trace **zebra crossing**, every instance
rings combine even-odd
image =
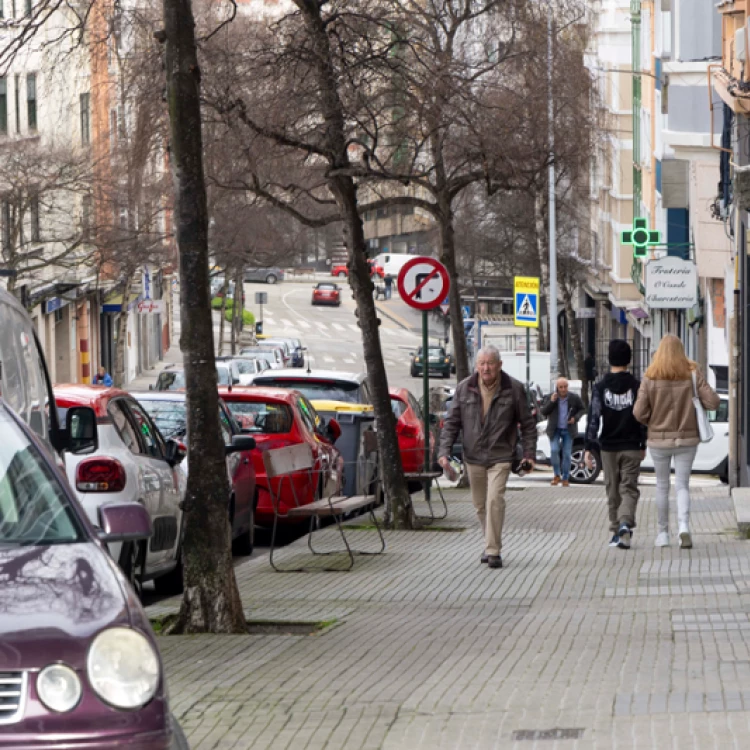
[[[310,321],[301,319],[293,322],[287,318],[272,319],[268,317],[263,317],[264,331],[272,332],[276,335],[302,338],[306,335],[313,334],[319,334],[325,338],[340,338],[339,334],[346,333],[350,331],[359,335],[361,329],[354,323],[343,324],[335,322],[326,324],[321,321]],[[419,334],[403,329],[380,326],[381,340],[400,341],[411,344],[418,343],[422,340]]]

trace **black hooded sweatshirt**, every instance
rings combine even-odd
[[[647,430],[645,426],[636,421],[633,415],[633,409],[641,382],[629,372],[608,373],[594,388],[589,410],[585,440],[585,449],[589,450],[593,446],[599,446],[605,451],[645,450],[646,446]],[[600,421],[604,422],[599,436]]]

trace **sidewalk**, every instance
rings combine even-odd
[[[318,634],[160,637],[174,710],[195,749],[222,748],[380,748],[387,750],[498,748],[704,748],[747,747],[750,730],[750,544],[738,536],[731,501],[725,488],[695,488],[693,500],[694,550],[655,549],[656,511],[652,487],[644,487],[632,551],[607,548],[606,504],[601,486],[563,489],[519,487],[508,492],[503,570],[490,570],[478,562],[483,547],[468,492],[449,491],[449,518],[436,531],[390,532],[385,555],[359,559],[351,573],[273,574],[264,554],[235,568],[248,618],[287,623],[336,622]],[[304,538],[281,551],[280,564],[307,553]],[[374,530],[352,530],[354,547],[375,546]],[[178,599],[149,607],[151,616],[177,609]],[[335,531],[329,528],[317,533],[319,542],[335,542]]]

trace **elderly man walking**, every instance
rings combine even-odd
[[[463,452],[471,489],[472,498],[485,538],[485,549],[480,561],[492,568],[502,568],[502,531],[504,522],[506,485],[515,455],[520,425],[523,456],[528,470],[533,468],[536,451],[536,424],[530,413],[523,385],[502,371],[502,363],[499,352],[494,346],[486,346],[478,352],[475,373],[459,383],[454,394],[452,407],[444,425],[439,448],[439,463],[449,476],[456,477],[448,458],[459,432],[463,430]]]
[[[561,483],[563,487],[568,487],[572,448],[573,442],[578,433],[577,422],[585,412],[585,408],[581,399],[577,394],[569,392],[569,384],[566,378],[558,378],[556,385],[556,389],[542,407],[541,414],[547,418],[547,435],[550,441],[551,457],[554,473],[554,477],[551,483],[554,487]]]

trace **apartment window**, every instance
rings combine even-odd
[[[29,131],[37,131],[37,95],[36,74],[27,74],[27,123]]]
[[[38,194],[31,197],[30,206],[31,242],[41,242],[40,216],[40,202]]]
[[[0,221],[2,224],[2,249],[4,253],[9,253],[11,249],[11,208],[9,200],[3,200],[0,206]]]
[[[388,210],[387,206],[382,208],[378,208],[377,211],[377,218],[383,218],[388,216]]]
[[[7,83],[5,78],[0,78],[0,133],[7,133]]]
[[[90,93],[84,93],[80,95],[80,119],[82,144],[87,145],[90,143]]]
[[[16,132],[20,134],[21,130],[21,103],[20,105],[21,97],[21,78],[19,74],[16,74],[14,80],[15,84],[14,91],[15,118]]]

